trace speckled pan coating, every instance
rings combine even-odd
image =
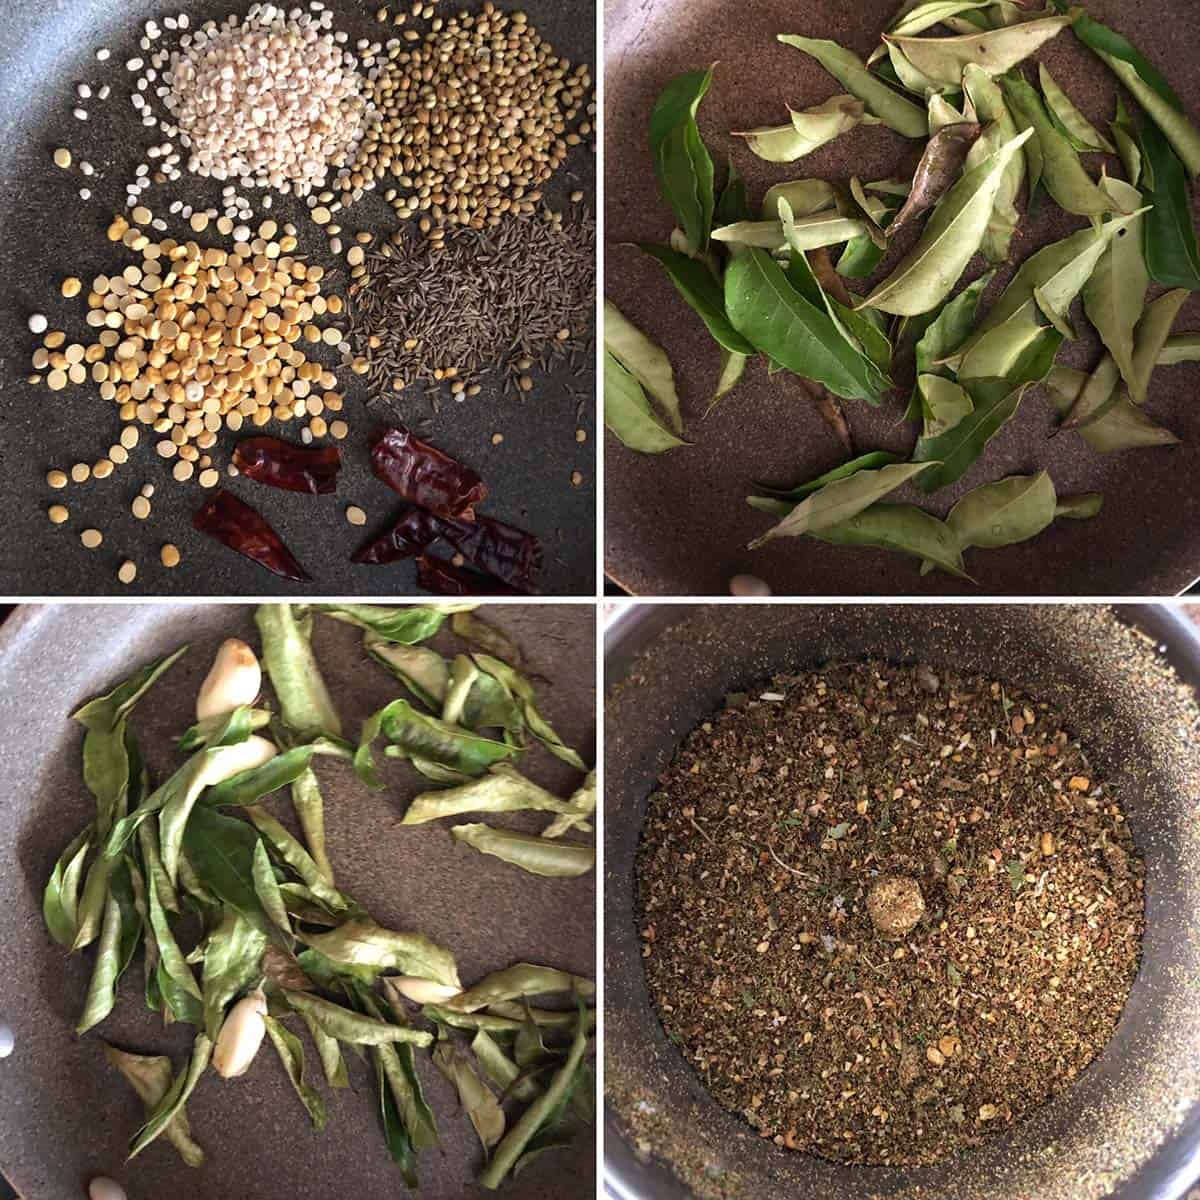
[[[404,503],[370,472],[366,437],[375,421],[390,417],[381,404],[365,409],[366,390],[348,370],[338,373],[352,434],[340,444],[345,460],[336,496],[306,497],[234,479],[232,489],[272,523],[316,582],[308,586],[282,581],[190,527],[204,491],[195,483],[177,485],[142,427],[142,445],[109,479],[53,493],[44,482],[47,469],[100,459],[121,431],[116,409],[87,384],[56,393],[24,383],[37,342],[25,323],[30,312],[42,312],[74,339],[85,332],[81,309],[60,297],[57,282],[70,273],[86,280],[111,271],[116,260],[104,232],[134,170],[127,144],[162,139],[139,125],[128,96],[134,79],[125,69],[146,20],[186,9],[194,29],[203,19],[249,10],[249,0],[207,0],[169,7],[147,0],[48,0],[32,4],[4,3],[0,33],[0,333],[0,449],[6,529],[0,553],[0,595],[400,595],[417,591],[412,562],[377,568],[351,564],[351,552],[397,517]],[[411,388],[391,415],[481,472],[492,492],[483,512],[535,532],[546,545],[545,594],[589,596],[595,587],[595,482],[594,365],[585,355],[577,376],[568,367],[535,379],[535,391],[519,399],[488,382],[480,395],[460,404],[445,397],[431,419],[429,401]],[[589,0],[533,0],[520,6],[557,51],[575,61],[596,62],[594,8]],[[195,236],[166,213],[170,200],[216,205],[222,184],[185,175],[178,183],[150,189],[143,199],[176,237]],[[585,146],[576,149],[545,190],[548,202],[560,208],[576,188],[594,205],[594,157]],[[386,38],[403,31],[374,21],[378,3],[331,0],[336,26],[357,37]],[[339,216],[344,232],[394,230],[396,217],[376,193]],[[338,274],[327,291],[345,289],[347,267],[329,254],[327,237],[306,217],[297,220],[301,252]],[[88,100],[86,124],[72,118],[75,82],[114,85],[108,101]],[[98,169],[91,179],[55,168],[50,153],[62,145]],[[147,480],[158,486],[151,520],[131,517],[129,502]],[[268,214],[250,191],[257,219],[296,219],[302,210],[289,198],[276,197]],[[180,546],[184,562],[173,571],[161,567],[158,548],[168,540]],[[85,552],[77,536],[88,525],[104,530],[104,546]],[[123,587],[115,574],[125,556],[140,564],[136,583]],[[69,505],[71,523],[53,527],[44,512],[50,502]],[[347,525],[343,509],[352,502],[368,512],[366,530]],[[265,429],[298,443],[302,421]],[[225,431],[218,463],[223,469],[237,436]],[[103,45],[113,50],[108,64],[97,63],[94,52]],[[95,198],[83,205],[76,194],[86,182]],[[583,445],[574,440],[579,426],[589,434]],[[576,469],[584,480],[578,489],[570,483]],[[481,7],[475,0],[445,10]]]
[[[692,446],[656,456],[638,455],[606,436],[605,568],[627,591],[650,595],[724,595],[734,574],[753,572],[785,595],[1029,594],[1064,595],[1167,595],[1185,590],[1200,574],[1200,365],[1179,366],[1156,373],[1149,413],[1184,440],[1180,447],[1096,456],[1076,434],[1048,442],[1055,420],[1049,398],[1034,392],[962,482],[927,501],[909,487],[894,498],[919,502],[943,516],[963,491],[1005,476],[1050,468],[1060,493],[1103,490],[1106,510],[1094,522],[1060,522],[1031,543],[966,556],[979,588],[936,572],[922,579],[914,560],[882,551],[833,547],[804,538],[783,539],[753,553],[745,545],[770,524],[744,502],[754,480],[790,486],[842,462],[847,455],[796,386],[756,365],[707,420],[703,418],[719,372],[717,348],[658,267],[626,242],[667,240],[671,212],[656,194],[644,127],[657,92],[673,74],[720,61],[699,121],[721,176],[730,153],[749,180],[755,202],[772,182],[801,177],[876,179],[911,172],[921,147],[882,127],[859,128],[795,164],[774,166],[758,161],[727,131],[777,123],[785,104],[802,109],[844,89],[811,58],[773,40],[781,32],[838,40],[866,57],[897,7],[896,0],[608,0],[606,7],[606,295],[668,351],[675,367]],[[1088,11],[1132,35],[1200,120],[1200,7],[1191,0],[1093,0]],[[1112,116],[1117,86],[1108,70],[1068,32],[1038,54],[1083,111],[1100,127]],[[915,440],[895,400],[873,410],[860,401],[844,403],[858,451],[883,448],[907,455]],[[1035,219],[1023,222],[1010,266],[993,284],[989,303],[1028,254],[1082,226],[1048,201]],[[1075,306],[1080,339],[1064,349],[1059,360],[1080,369],[1094,366],[1102,348]],[[1200,329],[1200,298],[1191,298],[1176,328]],[[918,235],[915,225],[883,267],[888,270]],[[972,278],[985,268],[978,256],[968,270]],[[1094,174],[1102,160],[1088,156]]]
[[[1177,1200],[1200,1180],[1200,716],[1192,689],[1200,680],[1200,641],[1185,619],[1162,609],[1122,610],[1076,607],[760,606],[645,609],[610,631],[606,659],[606,1170],[624,1185],[616,1194],[635,1200],[869,1200],[1101,1200]],[[634,911],[634,858],[646,796],[687,732],[731,691],[744,691],[779,671],[808,669],[834,657],[880,657],[1008,679],[1060,709],[1119,794],[1147,868],[1147,922],[1142,965],[1115,1037],[1076,1087],[960,1162],[920,1169],[849,1168],[778,1148],[715,1103],[661,1029],[645,990]]]
[[[126,1142],[141,1122],[141,1105],[104,1061],[98,1037],[140,1052],[167,1052],[179,1064],[191,1039],[181,1025],[166,1030],[142,1004],[140,955],[122,982],[119,1006],[99,1029],[79,1040],[72,1032],[90,968],[91,951],[68,958],[47,936],[40,915],[41,889],[54,860],[92,811],[78,771],[82,729],[67,717],[80,702],[111,687],[137,665],[188,640],[193,647],[135,712],[133,721],[156,776],[175,761],[170,742],[187,724],[196,691],[222,638],[238,635],[257,645],[251,608],[159,605],[26,609],[9,619],[0,638],[0,776],[5,782],[0,817],[4,848],[0,869],[0,972],[4,979],[0,1017],[14,1027],[17,1047],[0,1069],[0,1167],[27,1200],[79,1200],[89,1177],[103,1173],[121,1181],[131,1200],[290,1200],[344,1196],[374,1200],[406,1194],[370,1107],[370,1067],[346,1055],[354,1090],[331,1092],[312,1063],[330,1112],[327,1129],[315,1134],[273,1051],[266,1047],[246,1077],[227,1083],[206,1074],[188,1108],[194,1135],[208,1153],[203,1168],[189,1170],[166,1143],[152,1145],[130,1166],[123,1166]],[[594,879],[540,880],[454,844],[444,824],[400,828],[404,801],[422,787],[418,776],[386,759],[391,787],[370,793],[341,762],[318,764],[326,805],[328,849],[339,882],[391,928],[416,928],[455,951],[465,981],[523,959],[546,961],[594,978]],[[594,1142],[586,1136],[572,1149],[544,1159],[498,1194],[473,1183],[481,1164],[478,1143],[448,1084],[425,1061],[419,1067],[446,1149],[421,1155],[421,1198],[451,1200],[497,1194],[519,1200],[581,1200],[594,1194]],[[545,688],[548,717],[589,762],[594,757],[594,619],[590,608],[498,606],[485,615],[514,634],[553,686]],[[348,732],[401,687],[362,653],[359,630],[318,617],[314,644]],[[552,790],[570,787],[579,775],[540,749],[521,768]],[[286,795],[268,805],[295,830]]]

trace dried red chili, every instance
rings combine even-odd
[[[455,522],[416,508],[409,508],[387,532],[355,553],[352,560],[361,564],[378,565],[420,555],[439,539],[445,541],[474,566],[524,593],[534,591],[542,563],[541,542],[533,535],[492,518],[480,516],[473,522]]]
[[[542,545],[536,536],[492,518],[480,516],[474,523],[444,522],[443,537],[471,564],[523,592],[534,592],[542,564]]]
[[[431,554],[422,554],[417,561],[417,579],[419,586],[430,592],[451,596],[501,595],[519,595],[524,594],[500,582],[478,572],[455,566],[452,562]]]
[[[268,522],[254,509],[230,493],[218,489],[193,515],[193,527],[283,578],[306,583],[310,578]]]
[[[303,448],[270,436],[247,438],[239,442],[234,451],[233,462],[241,474],[255,481],[286,490],[310,494],[329,494],[335,492],[337,476],[341,466],[341,454],[336,446]]]
[[[477,473],[431,445],[418,439],[404,426],[376,430],[372,438],[371,451],[372,468],[377,477],[410,502],[448,519],[470,522],[475,520],[474,506],[486,499],[487,487]]]
[[[362,547],[352,555],[352,562],[369,565],[382,565],[419,555],[441,536],[441,519],[419,508],[410,507],[389,530],[374,541]]]

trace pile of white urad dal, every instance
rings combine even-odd
[[[232,14],[221,25],[210,21],[183,39],[171,58],[161,94],[189,154],[188,169],[199,175],[303,196],[324,184],[328,170],[352,161],[365,127],[367,104],[355,57],[341,47],[346,35],[332,32],[332,15],[322,8],[284,10],[270,3],[253,6],[243,20]]]

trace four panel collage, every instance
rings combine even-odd
[[[482,1200],[1200,1200],[1200,67],[1200,8],[1194,0],[525,0],[53,0],[8,7],[0,34],[3,485],[15,525],[0,543],[0,958],[0,1200]]]

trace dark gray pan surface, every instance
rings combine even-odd
[[[16,1049],[0,1066],[0,1167],[26,1200],[78,1200],[88,1179],[99,1172],[121,1180],[132,1200],[289,1200],[349,1196],[373,1200],[404,1195],[402,1180],[387,1154],[370,1100],[370,1067],[346,1055],[354,1091],[331,1092],[317,1079],[330,1109],[326,1130],[315,1133],[269,1046],[246,1077],[226,1084],[209,1072],[188,1107],[194,1134],[207,1151],[204,1167],[191,1171],[164,1142],[123,1167],[126,1141],[141,1123],[141,1103],[104,1061],[98,1037],[139,1052],[170,1053],[178,1064],[191,1041],[183,1027],[166,1029],[142,1004],[140,955],[122,981],[118,1006],[101,1027],[80,1040],[72,1033],[87,982],[91,951],[69,957],[48,938],[40,914],[42,885],[60,850],[88,818],[89,800],[79,773],[80,728],[67,716],[80,702],[111,687],[137,665],[186,641],[193,647],[134,714],[134,723],[157,778],[174,760],[171,739],[187,726],[195,693],[219,641],[233,634],[257,644],[250,608],[157,605],[63,607],[17,610],[0,637],[0,770],[5,781],[0,819],[5,849],[0,877],[0,963],[7,986],[0,990],[0,1015],[15,1031]],[[420,930],[456,951],[464,980],[522,959],[551,962],[594,978],[595,893],[593,876],[564,881],[535,878],[455,844],[442,824],[400,829],[404,802],[421,788],[414,773],[392,769],[388,789],[371,793],[340,762],[318,766],[326,801],[329,853],[339,881],[386,925]],[[496,606],[485,615],[517,636],[536,668],[555,682],[545,690],[549,718],[589,762],[594,754],[594,617],[585,606]],[[426,1061],[419,1067],[445,1146],[422,1155],[420,1198],[442,1200],[492,1195],[472,1182],[482,1163],[478,1145],[449,1085]],[[318,618],[316,651],[349,732],[401,687],[362,654],[357,630]],[[573,1200],[593,1195],[595,1143],[585,1135],[571,1150],[547,1157],[498,1194],[518,1200]],[[527,760],[531,775],[550,788],[572,787],[579,775],[540,749]],[[285,794],[269,805],[295,828]]]
[[[110,478],[54,493],[44,484],[47,469],[98,460],[121,431],[115,406],[100,399],[91,383],[56,393],[25,383],[36,341],[25,324],[30,312],[42,312],[74,338],[85,333],[78,301],[62,300],[57,285],[69,273],[88,281],[115,263],[104,232],[138,161],[130,144],[152,144],[128,100],[132,78],[122,64],[135,53],[143,22],[180,10],[141,0],[57,0],[24,5],[7,0],[0,26],[0,275],[5,285],[0,305],[1,494],[8,516],[0,557],[0,595],[262,595],[401,594],[416,591],[414,566],[367,567],[350,564],[350,553],[372,532],[386,528],[403,503],[370,473],[366,441],[369,428],[390,411],[377,403],[365,409],[366,391],[348,370],[338,372],[352,434],[341,444],[345,461],[336,496],[306,497],[234,479],[230,488],[270,520],[313,579],[313,585],[288,584],[190,528],[191,515],[201,502],[202,488],[174,483],[148,437]],[[444,399],[439,416],[430,419],[430,403],[411,387],[392,415],[480,471],[493,496],[482,511],[538,534],[547,549],[542,591],[560,595],[590,595],[595,589],[595,507],[594,364],[586,354],[577,369],[535,378],[535,390],[518,400],[488,379],[481,395],[461,404]],[[586,0],[534,0],[523,7],[545,38],[570,60],[596,63],[594,6]],[[222,184],[187,176],[146,194],[151,210],[172,222],[169,234],[183,236],[166,211],[171,199],[216,204]],[[594,157],[585,145],[575,150],[546,191],[556,208],[578,187],[594,207]],[[331,0],[338,28],[373,39],[398,32],[373,20],[378,4]],[[374,193],[342,215],[344,230],[392,231],[393,211]],[[326,237],[305,217],[296,221],[301,251],[329,269],[335,265]],[[85,102],[91,117],[85,125],[71,116],[76,81],[113,83],[109,100]],[[193,27],[206,18],[248,11],[249,0],[185,4]],[[50,158],[57,145],[93,162],[99,174],[91,179],[56,169]],[[131,516],[128,505],[144,481],[159,485],[150,521]],[[158,562],[158,548],[168,540],[180,546],[184,562],[172,572]],[[89,525],[102,529],[106,541],[98,551],[84,551],[77,534]],[[130,588],[118,583],[116,569],[126,556],[140,563],[138,579]],[[275,196],[271,214],[281,222],[301,214],[293,199]],[[53,502],[68,504],[71,523],[52,527],[44,511]],[[367,510],[367,529],[349,527],[342,512],[352,502]],[[299,442],[300,421],[263,430]],[[238,435],[225,432],[218,443],[222,468]],[[85,205],[76,194],[86,181],[94,197]],[[107,65],[94,59],[101,45],[113,50]],[[582,487],[570,484],[575,469],[584,477]],[[579,426],[588,432],[585,444],[575,442]]]
[[[668,351],[675,368],[692,446],[655,456],[637,454],[606,438],[606,572],[627,591],[646,595],[724,595],[733,574],[760,575],[781,595],[1172,595],[1187,589],[1200,574],[1200,365],[1173,367],[1156,373],[1149,413],[1183,440],[1181,447],[1099,456],[1074,434],[1049,442],[1054,408],[1038,389],[962,481],[927,500],[910,488],[893,498],[919,503],[942,517],[964,491],[1008,475],[1048,468],[1061,494],[1097,490],[1105,494],[1105,510],[1094,522],[1060,522],[1031,543],[966,555],[978,587],[936,572],[922,579],[913,559],[880,550],[833,547],[805,538],[783,539],[752,553],[745,546],[771,523],[744,503],[754,480],[786,486],[814,477],[848,457],[809,403],[785,374],[769,381],[761,363],[749,368],[740,386],[703,420],[719,371],[718,353],[702,324],[675,292],[659,266],[625,242],[667,240],[673,218],[656,190],[645,138],[646,121],[658,91],[672,75],[718,62],[713,87],[700,110],[700,126],[720,174],[730,153],[749,180],[755,203],[770,183],[800,177],[875,179],[910,173],[919,150],[886,128],[859,128],[794,164],[763,164],[727,131],[777,123],[785,105],[805,109],[844,89],[812,59],[773,40],[780,31],[835,40],[866,56],[898,6],[895,0],[745,0],[608,0],[606,7],[606,295]],[[1200,120],[1200,7],[1191,0],[1092,0],[1087,10],[1135,39]],[[1099,127],[1113,115],[1116,87],[1110,72],[1068,32],[1038,52],[1065,89]],[[873,409],[861,402],[844,403],[858,452],[880,448],[908,455],[915,439],[899,401]],[[1028,254],[1082,226],[1049,202],[1035,219],[1023,221],[1014,245],[1014,261],[991,286],[989,304]],[[1079,340],[1063,349],[1059,361],[1090,370],[1102,349],[1077,305]],[[1175,328],[1200,329],[1200,300],[1191,298]],[[984,271],[979,257],[968,268],[971,279]],[[885,260],[884,272],[899,260],[899,250]]]

